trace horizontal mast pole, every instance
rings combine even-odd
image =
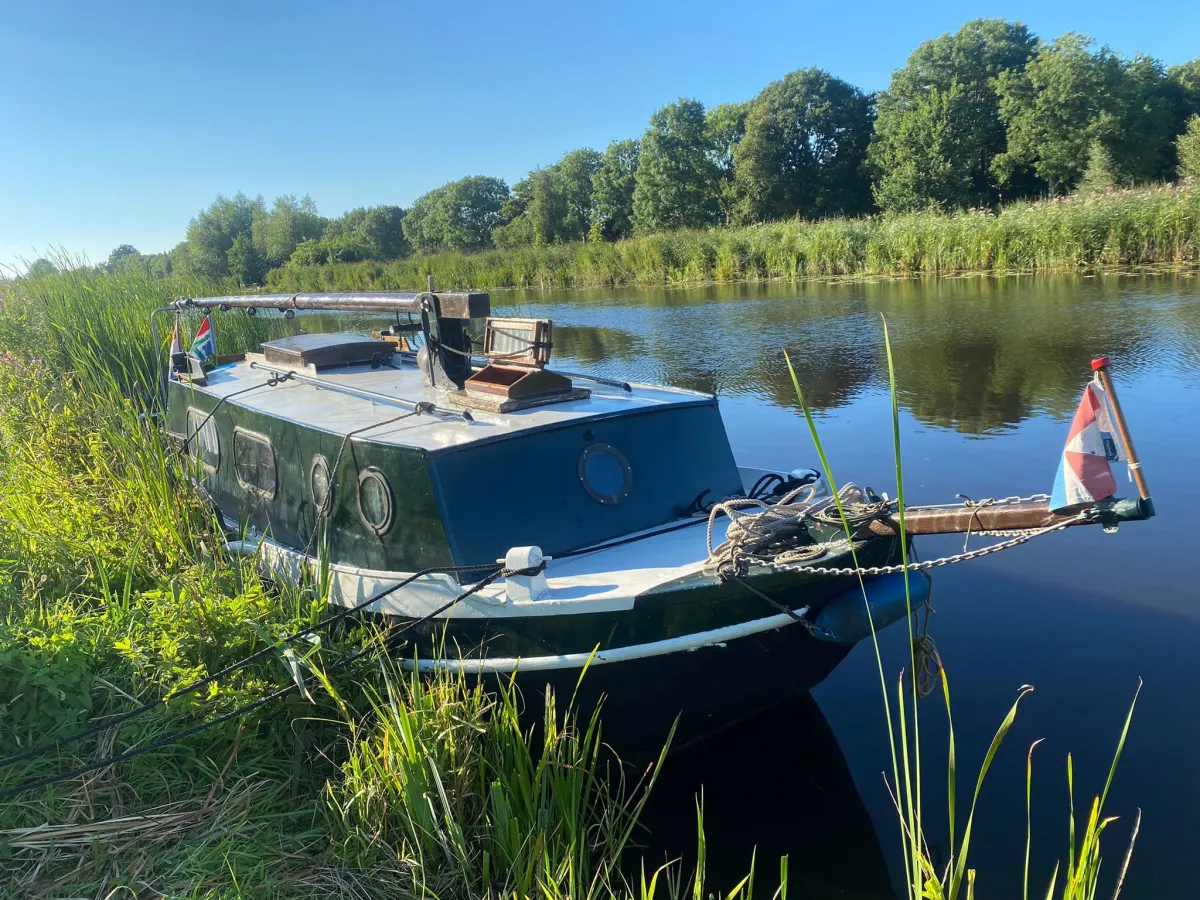
[[[905,529],[908,535],[942,534],[1002,530],[1043,528],[1074,518],[1076,514],[1057,514],[1050,511],[1048,501],[1021,504],[927,509],[905,509]],[[899,522],[897,516],[873,520],[870,525],[871,534],[891,536],[899,534]]]
[[[476,318],[490,314],[490,295],[485,292],[421,292],[405,293],[369,292],[365,293],[349,293],[242,295],[211,297],[183,298],[174,305],[178,309],[220,307],[312,311],[352,311],[420,314],[425,300],[436,299],[442,318]]]

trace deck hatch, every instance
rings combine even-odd
[[[266,362],[279,365],[324,367],[359,365],[390,361],[397,346],[391,342],[375,339],[368,335],[351,333],[321,333],[296,335],[265,342],[261,346]]]

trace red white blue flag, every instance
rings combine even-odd
[[[1110,463],[1127,460],[1127,456],[1115,431],[1107,394],[1097,378],[1086,386],[1083,397],[1074,417],[1051,495],[1050,507],[1054,511],[1060,511],[1110,498],[1115,494],[1117,487]]]
[[[193,357],[202,362],[209,360],[215,360],[217,353],[214,329],[213,331],[210,315],[206,315],[203,320],[196,334],[189,352]]]

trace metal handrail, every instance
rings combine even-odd
[[[409,409],[428,408],[431,414],[446,418],[460,418],[469,422],[475,420],[467,410],[449,410],[430,404],[426,401],[413,401],[359,387],[300,373],[293,368],[279,367],[255,360],[249,363],[249,368],[266,371],[276,375],[290,374],[292,380],[318,387],[335,390],[375,401],[398,405]]]

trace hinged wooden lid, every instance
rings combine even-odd
[[[484,336],[484,356],[491,361],[510,366],[544,367],[550,360],[552,328],[552,321],[548,319],[529,318],[490,317],[486,320]]]

